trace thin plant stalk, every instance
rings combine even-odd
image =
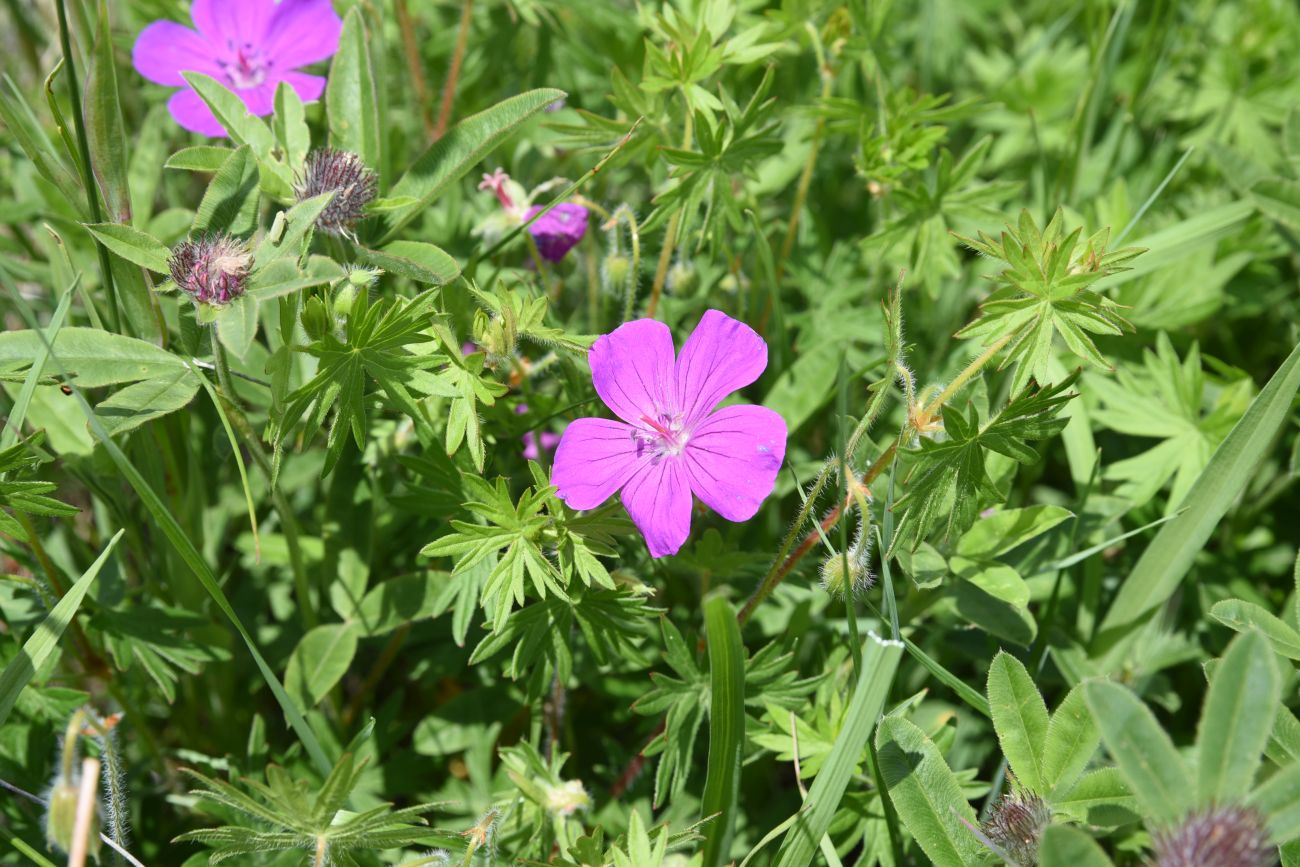
[[[98,190],[93,174],[88,141],[82,109],[82,100],[73,56],[66,11],[66,0],[57,0],[56,4],[61,48],[63,52],[79,156],[78,167],[85,191],[92,221],[96,223],[104,222]],[[97,238],[95,243],[104,285],[109,302],[110,325],[114,331],[120,331],[121,323],[108,252],[102,243]]]
[[[395,10],[413,92],[420,109],[420,115],[426,135],[431,142],[437,137],[428,85],[420,55],[415,26],[409,10],[407,0],[395,0]]]
[[[458,81],[467,45],[473,10],[473,0],[464,0],[461,11],[457,36],[442,93],[437,120],[432,133],[433,140],[440,139],[446,131],[451,119]]]
[[[92,757],[86,757],[82,763],[81,774],[72,841],[68,862],[69,867],[84,867],[88,853],[91,834],[91,824],[96,812],[98,800],[97,795],[100,770],[100,761]]]
[[[650,295],[645,314],[647,318],[653,318],[664,286],[675,246],[682,216],[682,210],[677,210],[670,219],[665,234],[664,242],[658,261]],[[693,118],[688,101],[684,130],[682,149],[689,148],[693,139]]]

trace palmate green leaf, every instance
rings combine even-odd
[[[482,336],[482,342],[488,345],[513,346],[518,338],[522,338],[549,348],[558,348],[584,356],[594,341],[595,336],[571,335],[564,329],[545,324],[552,302],[544,295],[530,297],[522,292],[503,288],[491,293],[481,291],[471,281],[468,286],[475,299],[487,310],[476,315],[475,333]]]
[[[119,530],[108,543],[97,559],[68,590],[23,645],[19,652],[5,667],[0,676],[0,724],[4,723],[23,689],[43,666],[56,647],[65,629],[75,616],[82,601],[125,530]]]
[[[107,639],[106,643],[119,670],[126,672],[135,664],[149,676],[167,703],[175,701],[175,688],[181,674],[198,675],[205,663],[231,659],[228,651],[208,641],[198,640],[194,633],[209,625],[208,620],[181,609],[138,606],[123,610],[100,610],[95,613],[92,623],[96,630]]]
[[[811,863],[840,805],[855,769],[884,707],[904,648],[897,642],[883,640],[872,634],[863,643],[861,663],[857,670],[862,672],[849,703],[844,724],[826,761],[813,783],[793,825],[784,838],[776,860],[777,867],[804,867]],[[906,733],[896,735],[891,722],[914,728],[903,720],[886,719],[877,730],[876,739],[880,755],[881,768],[889,782],[891,797],[897,790],[896,785],[905,784],[909,769],[892,778],[886,768],[884,743],[890,744],[887,751],[906,762],[906,756],[897,747],[899,738],[911,742]],[[974,815],[966,804],[966,811]]]
[[[1155,352],[1145,351],[1142,369],[1121,366],[1113,379],[1104,376],[1089,380],[1088,386],[1101,399],[1101,405],[1091,416],[1106,427],[1127,435],[1160,439],[1160,443],[1144,453],[1112,463],[1104,469],[1106,478],[1122,482],[1115,493],[1131,500],[1136,507],[1142,505],[1173,480],[1164,513],[1171,514],[1180,507],[1190,487],[1249,404],[1254,384],[1243,376],[1212,391],[1202,372],[1200,353],[1195,343],[1180,361],[1166,333],[1159,333]],[[1214,393],[1213,405],[1208,405],[1207,394]]]
[[[1289,414],[1292,401],[1300,387],[1300,345],[1295,347],[1215,452],[1184,500],[1185,511],[1162,527],[1123,582],[1101,624],[1100,640],[1106,644],[1124,636],[1155,607],[1163,603],[1176,589],[1220,521],[1254,475],[1254,471],[1273,445],[1275,435]]]
[[[1200,804],[1231,803],[1245,794],[1251,786],[1274,722],[1274,710],[1281,699],[1281,682],[1268,641],[1260,632],[1250,630],[1239,635],[1230,643],[1211,679],[1197,732],[1197,799]]]
[[[1022,392],[983,426],[973,407],[968,416],[949,406],[942,411],[947,438],[942,443],[923,437],[916,449],[907,450],[913,462],[903,495],[894,505],[900,516],[895,539],[909,538],[914,549],[933,526],[943,520],[946,537],[970,526],[981,509],[1000,498],[986,470],[987,451],[993,451],[1027,465],[1039,457],[1026,441],[1049,437],[1062,429],[1068,421],[1058,415],[1063,404],[1074,396],[1068,391],[1075,381],[1077,374],[1055,385]]]
[[[328,432],[328,446],[321,475],[328,475],[337,463],[350,433],[359,449],[365,448],[368,428],[367,415],[370,382],[376,383],[385,396],[418,424],[426,419],[407,386],[419,389],[432,376],[416,377],[423,371],[446,361],[443,355],[413,353],[409,347],[433,340],[427,332],[435,296],[430,291],[410,299],[382,299],[372,304],[365,292],[359,293],[347,317],[343,340],[328,331],[304,350],[320,360],[315,377],[287,396],[283,411],[274,421],[274,438],[283,442],[305,418],[308,432],[317,428],[332,409],[336,411]]]
[[[958,336],[982,338],[987,345],[1009,336],[1001,367],[1018,362],[1010,390],[1017,394],[1033,379],[1047,382],[1055,335],[1059,334],[1069,350],[1093,366],[1109,368],[1093,342],[1090,334],[1121,334],[1129,325],[1119,314],[1116,303],[1089,288],[1141,253],[1136,247],[1107,252],[1109,229],[1095,233],[1080,249],[1081,229],[1066,233],[1063,213],[1059,211],[1041,232],[1026,209],[1015,227],[1009,226],[999,239],[980,232],[979,239],[963,238],[968,246],[1009,266],[995,278],[1003,285],[983,302],[979,319],[960,331]]]
[[[456,124],[421,156],[396,183],[390,193],[392,197],[410,196],[416,203],[389,215],[387,230],[380,241],[381,245],[395,239],[399,231],[416,217],[443,192],[446,187],[461,177],[518,127],[547,106],[565,97],[565,92],[553,89],[537,89],[510,98]]]
[[[1121,775],[1135,796],[1144,816],[1160,822],[1173,822],[1187,813],[1195,803],[1196,788],[1191,772],[1149,709],[1125,687],[1106,681],[1092,681],[1083,685],[1084,697],[1098,727],[1107,750],[1115,761]]]
[[[715,596],[705,602],[704,609],[710,670],[708,769],[701,804],[701,817],[717,816],[705,827],[704,867],[721,867],[729,857],[737,816],[741,765],[745,736],[745,654],[733,607],[723,597]]]
[[[370,49],[370,39],[361,7],[353,7],[345,17],[338,50],[332,61],[325,97],[328,113],[331,144],[337,148],[357,154],[367,166],[377,170],[383,165],[381,149],[383,138],[379,112],[380,103]]]
[[[1020,661],[1004,652],[999,652],[988,671],[988,698],[993,717],[993,725],[1005,756],[1019,783],[1032,792],[1045,795],[1047,789],[1044,754],[1049,725],[1047,708],[1031,677]]]
[[[899,717],[886,717],[881,723],[876,737],[880,766],[899,817],[926,855],[936,867],[962,867],[983,862],[983,849],[962,819],[971,826],[979,824],[975,813],[963,795],[956,777],[933,742],[914,724]]]

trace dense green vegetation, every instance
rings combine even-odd
[[[102,863],[320,865],[1070,865],[1300,865],[1300,593],[1300,328],[1300,6],[1275,0],[822,2],[551,0],[279,0],[9,0],[0,6],[0,311],[0,408],[0,863],[80,863],[86,844]]]

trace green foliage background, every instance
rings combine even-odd
[[[1247,805],[1285,864],[1300,864],[1300,725],[1293,711],[1300,637],[1297,390],[1300,386],[1300,7],[1272,0],[818,2],[508,0],[335,2],[347,25],[323,101],[305,107],[286,88],[262,121],[210,78],[189,79],[233,134],[223,142],[185,134],[129,63],[134,36],[159,17],[188,22],[186,4],[169,0],[0,4],[0,311],[0,403],[7,416],[0,444],[0,781],[0,861],[54,864],[45,809],[81,753],[103,760],[102,829],[146,864],[684,864],[1146,864],[1154,836],[1210,805]],[[546,458],[524,461],[522,438],[601,411],[584,359],[591,340],[629,318],[656,316],[683,339],[710,307],[751,323],[769,341],[769,368],[743,397],[781,412],[791,430],[786,465],[764,509],[742,526],[697,511],[691,539],[677,556],[653,561],[617,502],[579,515],[555,498]],[[294,202],[291,188],[309,148],[351,149],[380,174],[380,197],[352,240],[311,231],[324,199]],[[249,238],[255,262],[248,295],[222,310],[196,309],[166,278],[170,247],[210,230]],[[475,180],[500,165],[543,204],[580,200],[594,210],[588,237],[560,264],[544,264]],[[1053,826],[1024,853],[988,849],[987,821],[1006,791],[1043,800]]]

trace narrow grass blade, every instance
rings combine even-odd
[[[72,620],[85,596],[124,532],[120,529],[104,548],[100,555],[64,595],[24,644],[21,650],[0,675],[0,724],[3,724],[22,690],[50,656],[66,628]]]
[[[1172,595],[1211,536],[1217,524],[1244,489],[1271,446],[1279,429],[1288,417],[1292,401],[1300,387],[1300,345],[1296,346],[1215,452],[1184,500],[1185,510],[1171,522],[1163,526],[1122,585],[1101,625],[1103,645],[1117,638]]]
[[[4,431],[0,436],[0,451],[14,445],[21,434],[21,429],[37,385],[42,374],[48,357],[48,349],[43,345],[37,349],[34,359],[8,417]],[[64,322],[76,287],[79,282],[79,276],[62,296],[46,330],[46,340],[53,344]]]
[[[862,756],[884,705],[903,651],[902,645],[895,641],[885,641],[872,633],[864,643],[860,678],[845,715],[845,721],[821,770],[816,777],[795,823],[784,839],[776,860],[777,867],[803,867],[810,864],[839,806],[854,770]]]
[[[704,828],[703,864],[707,867],[720,867],[727,862],[734,833],[745,726],[744,699],[744,650],[734,610],[723,597],[714,596],[705,603],[704,609],[711,682],[710,702],[708,767],[701,808],[702,817],[716,817]]]

